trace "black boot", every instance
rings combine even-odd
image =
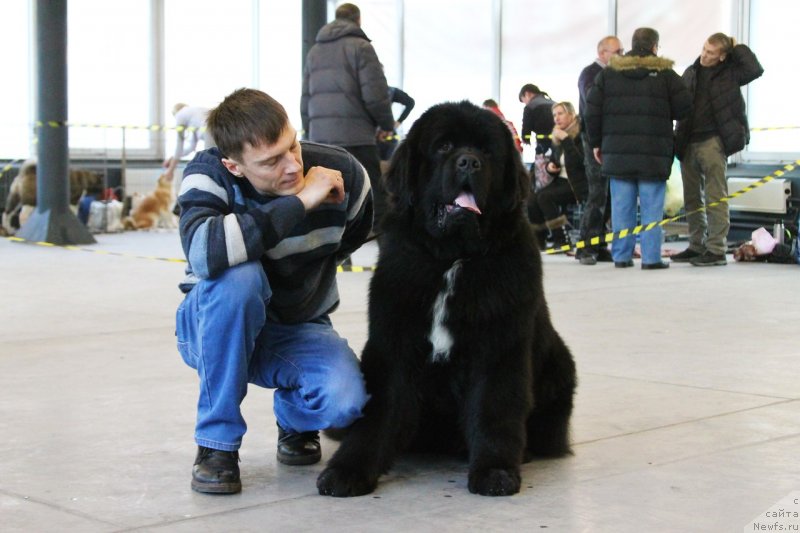
[[[319,435],[319,431],[314,431],[299,433],[291,433],[286,431],[278,425],[277,458],[279,462],[289,465],[307,465],[314,464],[320,461],[321,457],[321,449]]]
[[[571,246],[570,239],[565,227],[563,226],[556,228],[551,228],[551,233],[553,240],[553,247],[557,249],[566,246]]]
[[[199,493],[230,494],[241,492],[240,474],[238,465],[239,459],[238,451],[223,451],[199,446],[197,455],[193,467],[191,488]]]

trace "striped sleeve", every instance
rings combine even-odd
[[[226,269],[244,262],[261,258],[265,251],[280,242],[305,215],[302,202],[294,196],[278,198],[266,204],[240,212],[234,208],[233,190],[212,177],[213,171],[207,173],[197,172],[189,174],[184,178],[178,200],[181,207],[180,230],[182,246],[191,270],[200,279],[216,277]],[[189,166],[187,170],[210,170]]]
[[[350,178],[349,195],[349,204],[347,210],[347,218],[345,230],[341,243],[340,252],[342,256],[348,255],[360,247],[366,240],[372,230],[374,213],[373,198],[370,181],[366,169],[356,159],[351,157],[353,170]]]

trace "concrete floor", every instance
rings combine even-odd
[[[181,361],[174,344],[174,311],[181,297],[177,287],[184,265],[133,256],[182,257],[176,232],[98,235],[90,250],[130,253],[123,256],[50,248],[0,239],[2,310],[0,314],[0,531],[466,531],[756,531],[760,524],[781,522],[800,529],[796,515],[771,518],[770,509],[800,512],[800,369],[797,325],[800,321],[800,269],[796,266],[732,263],[719,269],[676,265],[663,271],[623,270],[604,263],[588,268],[565,256],[545,256],[546,289],[554,321],[576,356],[580,378],[573,424],[574,457],[524,465],[522,491],[514,497],[492,499],[467,493],[465,464],[441,458],[403,458],[372,495],[347,500],[318,497],[314,481],[336,444],[323,440],[323,464],[290,468],[276,462],[271,392],[253,387],[243,406],[250,428],[240,452],[244,492],[234,496],[207,496],[190,491],[197,378]],[[339,277],[343,302],[333,321],[358,352],[365,340],[368,273],[342,273]],[[372,264],[376,253],[373,243],[355,254],[355,264]]]

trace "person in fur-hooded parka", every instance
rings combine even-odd
[[[679,75],[673,69],[674,61],[656,55],[653,50],[636,47],[624,56],[613,56],[609,62],[608,67],[599,73],[592,88],[587,96],[587,113],[585,119],[590,145],[601,150],[603,174],[620,179],[668,180],[674,156],[673,120],[685,118],[691,110],[692,97]]]

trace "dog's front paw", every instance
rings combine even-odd
[[[327,467],[319,476],[317,480],[317,487],[320,495],[326,495],[336,497],[348,497],[365,495],[374,491],[377,485],[377,478],[372,478],[364,473],[356,470],[350,470],[337,467]]]
[[[516,494],[520,490],[521,479],[520,474],[518,469],[511,469],[490,468],[486,469],[471,471],[469,474],[468,486],[471,493],[475,493],[486,496],[504,496]]]

